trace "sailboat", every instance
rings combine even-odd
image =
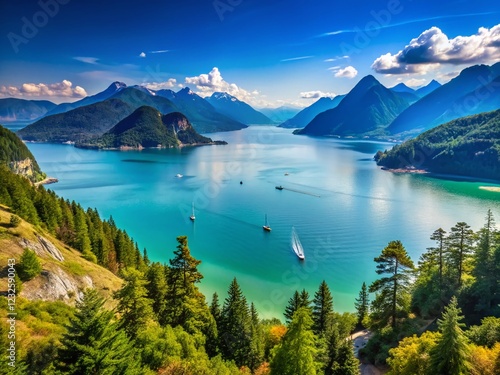
[[[305,257],[302,245],[294,227],[292,227],[291,242],[291,246],[293,250],[300,260],[304,260],[306,258]]]
[[[195,221],[195,216],[194,205],[194,201],[192,204],[192,213],[190,217],[191,222],[192,221]]]
[[[268,231],[269,233],[271,230],[271,226],[270,228],[269,223],[267,217],[267,213],[265,216],[265,225],[263,225],[263,227],[264,231]]]

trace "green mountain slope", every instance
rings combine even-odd
[[[123,119],[133,111],[133,107],[123,101],[116,99],[109,99],[104,101],[74,109],[70,111],[45,117],[30,125],[18,131],[18,135],[25,140],[43,142],[56,142],[77,141],[103,134],[119,121]]]
[[[186,117],[179,112],[175,112],[164,115],[154,108],[147,106],[142,106],[117,124],[101,137],[88,141],[77,143],[77,146],[82,147],[117,149],[124,148],[132,148],[137,149],[153,147],[176,147],[184,145],[207,144],[213,143],[211,139],[200,135],[196,132]]]
[[[408,100],[399,93],[394,92],[386,88],[377,81],[373,76],[370,75],[363,78],[344,98],[337,107],[321,113],[314,118],[305,128],[298,132],[298,134],[316,135],[320,136],[327,135],[355,136],[368,135],[379,135],[384,133],[384,129],[400,113],[409,106]]]
[[[396,146],[389,151],[378,152],[375,158],[378,165],[393,169],[398,168],[411,168],[424,169],[432,172],[477,177],[500,180],[500,110],[461,118],[439,126],[424,133],[413,139]]]
[[[12,171],[28,178],[33,182],[41,181],[45,176],[42,172],[34,157],[25,144],[20,140],[16,134],[5,128],[0,125],[0,164],[6,165]]]
[[[34,120],[44,115],[49,111],[56,107],[56,104],[45,100],[28,100],[13,98],[0,99],[0,121],[4,122],[25,121]]]
[[[346,95],[338,95],[333,98],[323,97],[319,99],[311,105],[305,108],[295,115],[295,116],[280,124],[279,127],[286,128],[300,128],[304,127],[308,124],[319,114],[327,110],[332,109],[338,106],[338,105],[345,96]]]

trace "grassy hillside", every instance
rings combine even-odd
[[[378,165],[390,168],[412,168],[425,169],[432,172],[477,177],[500,180],[500,110],[475,115],[461,118],[439,126],[424,133],[413,139],[396,146],[389,151],[379,152],[375,157]]]

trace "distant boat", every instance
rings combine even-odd
[[[267,213],[265,216],[265,225],[263,225],[263,227],[264,231],[268,231],[269,233],[271,230],[271,226],[270,228],[268,220],[267,215]]]
[[[284,189],[283,186],[279,185],[281,186],[278,186],[274,187],[278,190],[283,190]]]
[[[196,217],[195,218],[194,203],[193,201],[192,206],[192,213],[190,217],[191,222],[192,221],[195,221]]]
[[[305,257],[302,245],[294,227],[292,227],[291,242],[291,246],[293,250],[300,260],[304,260],[306,258]]]
[[[174,177],[181,178],[184,176],[182,174],[176,174],[176,176]]]
[[[285,172],[284,175],[287,176],[290,174],[287,172]]]

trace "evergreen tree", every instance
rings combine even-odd
[[[140,374],[139,370],[134,357],[134,350],[123,331],[112,322],[113,313],[103,309],[104,301],[94,289],[89,289],[84,292],[83,302],[77,302],[77,310],[61,340],[62,346],[59,350],[58,357],[59,361],[58,368],[65,374],[100,374],[104,375],[123,374]]]
[[[19,264],[16,268],[19,275],[22,281],[28,281],[32,279],[40,274],[42,270],[42,266],[35,252],[29,249],[30,248],[25,248],[21,256]]]
[[[214,318],[218,326],[220,324],[221,318],[221,308],[220,306],[218,294],[214,292],[210,306],[210,312]]]
[[[253,303],[251,303],[250,308],[250,330],[249,334],[250,342],[250,346],[248,366],[253,373],[262,363],[264,358],[264,350],[263,331],[258,315],[257,311]]]
[[[442,293],[443,289],[443,277],[444,261],[444,257],[446,237],[446,231],[440,228],[433,232],[430,238],[431,240],[436,241],[437,245],[438,246],[434,247],[428,248],[428,252],[427,252],[429,259],[433,264],[437,264],[438,268],[439,282],[439,289]]]
[[[449,305],[446,307],[441,319],[438,320],[438,326],[441,336],[437,341],[430,353],[432,373],[438,375],[464,375],[469,373],[469,364],[470,350],[468,346],[468,341],[462,329],[464,324],[460,322],[463,318],[461,311],[458,307],[457,298],[453,297]]]
[[[469,225],[464,222],[458,222],[451,230],[451,232],[447,239],[448,249],[448,256],[450,265],[452,270],[457,271],[456,282],[459,288],[462,284],[462,280],[464,272],[464,267],[470,257],[472,250],[472,246],[474,239],[474,232],[471,230]]]
[[[202,262],[191,256],[190,250],[188,246],[188,241],[186,235],[177,237],[178,244],[177,248],[174,252],[175,257],[169,261],[170,265],[167,272],[167,298],[168,302],[166,312],[167,318],[167,322],[174,327],[180,325],[187,329],[186,324],[188,320],[196,317],[192,310],[195,303],[198,308],[206,308],[204,297],[199,293],[195,284],[200,282],[203,277],[197,267]]]
[[[320,285],[318,290],[314,295],[312,311],[312,316],[314,324],[313,327],[314,332],[317,336],[324,335],[326,331],[328,324],[331,323],[333,314],[333,299],[329,288],[326,282],[323,280]]]
[[[165,320],[165,314],[167,302],[166,298],[167,290],[167,285],[166,281],[165,268],[159,263],[156,262],[151,264],[147,270],[146,275],[147,284],[146,286],[148,298],[152,301],[152,308],[158,322],[163,325],[166,324]]]
[[[344,340],[341,344],[338,349],[337,355],[331,367],[331,371],[325,373],[333,375],[359,375],[360,373],[359,366],[360,364],[358,360],[354,355],[352,342],[349,340]]]
[[[374,281],[370,286],[369,291],[377,293],[375,299],[372,304],[373,310],[372,316],[374,321],[383,326],[389,322],[395,328],[398,314],[402,313],[406,314],[408,309],[409,295],[408,291],[410,283],[408,271],[414,268],[413,262],[400,241],[391,241],[386,248],[384,248],[380,256],[374,259],[377,264],[377,274],[381,275],[385,274],[389,275]]]
[[[285,308],[284,315],[288,324],[292,319],[294,314],[299,308],[304,307],[309,308],[310,304],[309,295],[307,291],[303,288],[302,292],[295,291],[292,297],[289,299],[288,304]]]
[[[279,346],[275,348],[273,357],[270,364],[271,371],[270,375],[316,375],[319,365],[315,360],[317,351],[316,346],[316,338],[312,330],[313,322],[310,309],[302,307],[296,311],[290,324],[288,330]]]
[[[361,289],[359,293],[359,297],[355,301],[355,306],[357,313],[357,327],[364,327],[363,322],[368,315],[369,311],[369,296],[367,287],[365,282],[363,282]]]
[[[491,210],[488,210],[485,226],[479,231],[479,239],[474,258],[474,267],[471,274],[476,278],[473,287],[473,291],[478,301],[475,307],[476,311],[481,311],[485,315],[492,312],[493,304],[493,293],[495,276],[494,273],[493,252],[497,242],[498,233],[495,228],[495,221]]]
[[[249,363],[249,356],[251,340],[250,339],[250,317],[247,302],[235,277],[229,287],[228,294],[223,306],[221,316],[221,324],[219,330],[219,347],[224,358],[228,360],[234,360],[236,364],[240,367]]]
[[[149,320],[153,318],[154,314],[151,306],[153,302],[147,296],[148,292],[146,288],[147,282],[140,271],[132,269],[124,269],[122,275],[125,282],[121,289],[114,293],[114,298],[118,300],[117,310],[120,314],[120,320],[119,324],[131,338],[135,338],[138,332],[146,327]]]

